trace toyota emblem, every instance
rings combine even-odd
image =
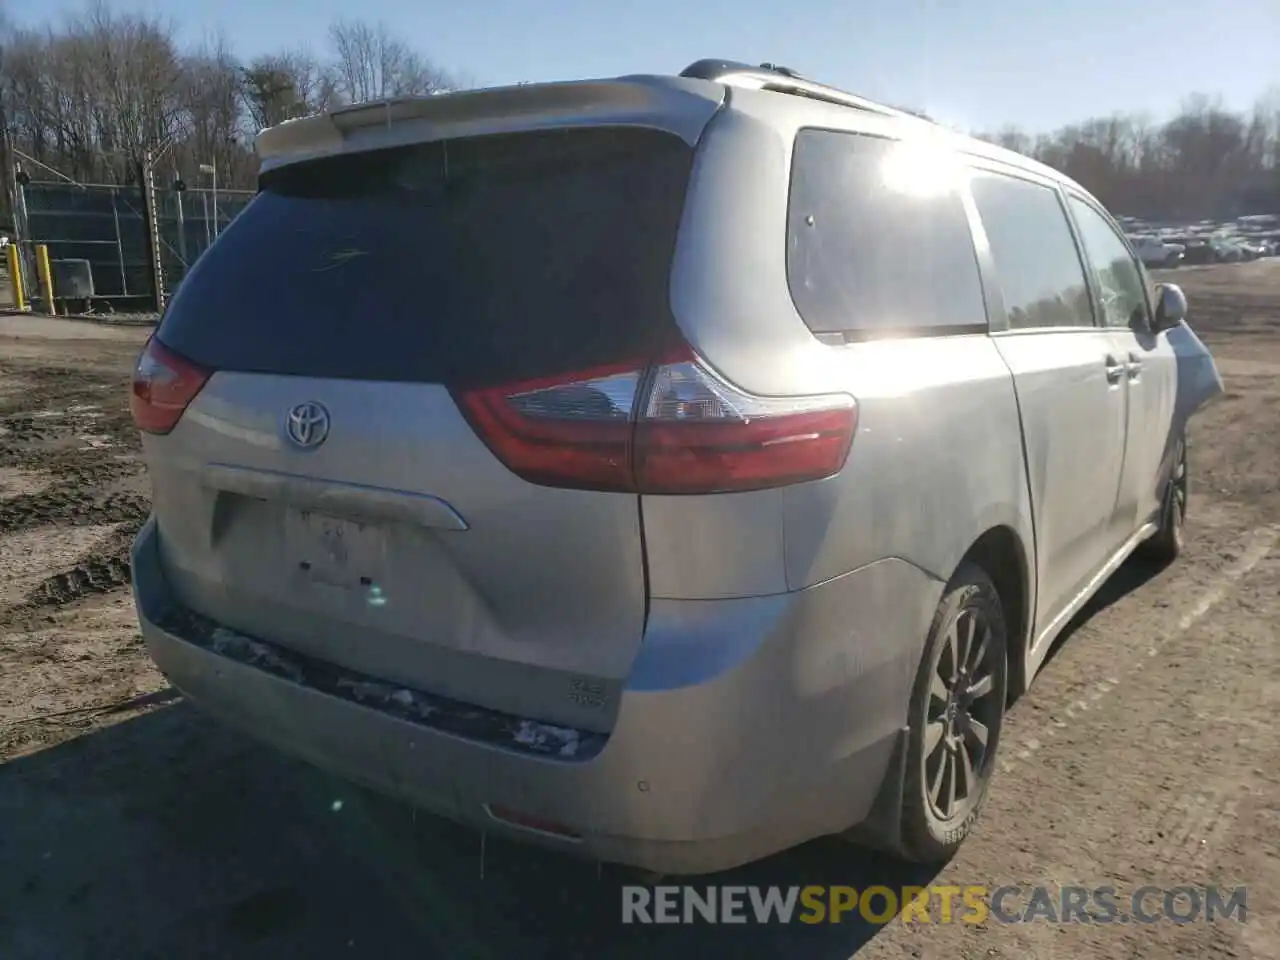
[[[330,416],[325,407],[318,402],[308,401],[295,406],[290,410],[286,419],[286,432],[290,440],[297,446],[304,449],[311,449],[319,446],[326,440],[330,427]]]

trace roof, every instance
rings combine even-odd
[[[732,60],[704,59],[689,65],[678,75],[630,75],[611,78],[524,84],[421,96],[403,97],[356,104],[309,117],[287,121],[261,131],[255,144],[263,169],[337,153],[482,134],[521,131],[580,124],[618,123],[649,125],[677,133],[693,144],[712,115],[724,104],[729,91],[735,89],[798,97],[861,111],[914,132],[929,131],[964,153],[996,161],[1068,185],[1087,195],[1088,191],[1060,172],[1026,156],[944,126],[918,114],[809,79],[788,68],[770,64],[756,66]]]

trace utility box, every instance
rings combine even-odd
[[[83,259],[63,259],[50,261],[55,298],[59,300],[89,301],[95,296],[92,272],[90,261]]]

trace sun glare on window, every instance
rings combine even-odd
[[[919,142],[904,142],[895,145],[886,155],[882,164],[881,174],[884,185],[893,192],[910,196],[925,197],[936,197],[950,192],[957,184],[961,169],[951,151],[932,144]]]

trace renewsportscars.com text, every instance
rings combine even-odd
[[[1125,895],[1112,886],[935,886],[925,887],[871,886],[860,890],[850,886],[759,887],[755,886],[623,886],[622,891],[622,923],[818,924],[860,921],[875,924],[902,923],[1037,923],[1135,924],[1247,921],[1247,891],[1245,887],[1203,886],[1142,886]]]

